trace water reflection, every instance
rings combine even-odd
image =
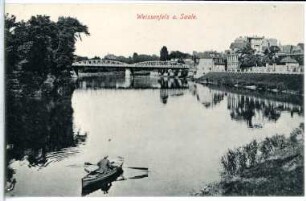
[[[160,100],[162,104],[167,104],[169,96],[182,96],[188,88],[189,86],[187,79],[183,78],[164,77],[150,76],[144,76],[126,77],[122,75],[118,74],[112,74],[108,75],[104,75],[97,77],[82,77],[77,80],[77,88],[85,90],[110,89],[160,89]]]
[[[188,88],[188,83],[186,79],[172,78],[165,77],[149,76],[138,76],[130,77],[118,74],[110,74],[108,75],[102,75],[98,77],[82,77],[78,78],[77,83],[77,88],[86,90],[107,89],[169,89]]]
[[[212,108],[220,103],[224,99],[225,93],[220,91],[214,90],[209,89],[211,88],[201,86],[201,85],[196,84],[192,84],[190,87],[190,90],[193,96],[195,96],[197,100],[198,101],[206,108]]]
[[[227,97],[227,108],[230,112],[231,119],[238,121],[242,121],[246,122],[249,128],[262,128],[266,121],[272,121],[276,122],[280,117],[282,112],[285,111],[290,112],[292,118],[294,114],[301,116],[303,115],[303,108],[301,105],[288,102],[285,102],[253,96],[235,93],[230,93],[227,91],[215,89],[196,84],[192,84],[190,88],[192,95],[196,97],[198,101],[202,103],[205,108],[208,108],[216,106],[223,101],[225,96]]]
[[[17,179],[17,186],[13,192],[13,196],[77,196],[81,194],[96,193],[95,195],[102,196],[107,193],[112,196],[146,196],[185,195],[204,181],[219,178],[218,166],[220,157],[231,147],[277,132],[289,132],[303,120],[303,106],[300,102],[279,96],[272,97],[268,94],[260,95],[214,87],[195,84],[184,79],[166,78],[143,76],[128,77],[120,76],[80,77],[70,91],[64,95],[52,95],[39,99],[25,97],[17,99],[9,97],[7,101],[7,184],[7,190],[13,189]],[[127,179],[117,183],[117,180],[101,183],[91,189],[81,189],[80,179],[84,176],[83,166],[85,161],[94,161],[107,153],[112,156],[125,156],[127,160],[124,175]],[[145,167],[150,167],[150,178],[147,171],[135,170],[131,167]],[[43,175],[49,182],[32,180]],[[272,133],[268,123],[278,122]],[[57,186],[52,192],[48,189],[53,186]],[[202,132],[206,130],[213,132]],[[182,160],[187,162],[182,164]],[[189,164],[198,164],[193,166]]]
[[[21,97],[15,97],[14,94],[7,93],[7,103],[6,120],[7,122],[6,149],[7,161],[6,159],[7,173],[7,182],[12,183],[14,182],[13,175],[14,177],[15,172],[10,166],[11,162],[16,161],[22,161],[26,163],[29,168],[34,167],[38,170],[47,166],[51,163],[60,161],[79,152],[78,145],[85,142],[87,136],[82,134],[81,132],[74,133],[73,130],[73,118],[72,120],[73,111],[71,103],[71,98],[74,89],[72,85],[61,89],[61,92],[65,91],[64,93],[58,94],[53,94],[49,96],[41,98]],[[11,186],[9,183],[7,186]]]

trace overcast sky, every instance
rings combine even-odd
[[[16,15],[18,20],[22,19],[27,20],[33,15],[43,14],[51,16],[51,19],[56,21],[59,16],[69,16],[76,17],[79,21],[88,26],[91,35],[87,37],[83,37],[83,41],[78,41],[76,45],[76,54],[84,56],[103,56],[109,53],[120,55],[128,56],[133,54],[133,52],[148,54],[159,54],[161,47],[165,45],[169,51],[174,50],[179,50],[185,52],[212,50],[223,51],[229,48],[230,43],[237,37],[241,35],[256,35],[275,38],[281,41],[281,44],[296,44],[304,41],[304,7],[300,4],[123,4],[30,4],[26,5],[18,4],[10,4],[5,6],[5,12]],[[181,15],[181,13],[188,14],[193,14],[197,16],[197,20],[141,20],[137,19],[137,14],[168,14],[170,17],[174,15]]]

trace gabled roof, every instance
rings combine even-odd
[[[293,59],[290,57],[286,57],[284,58],[279,62],[284,63],[299,63],[294,59]]]

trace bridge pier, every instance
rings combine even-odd
[[[134,69],[130,68],[126,68],[125,72],[125,76],[128,77],[133,77],[134,75]]]
[[[128,69],[125,69],[125,77],[130,77],[131,76],[131,72],[130,69],[126,68]]]

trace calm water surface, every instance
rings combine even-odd
[[[22,138],[16,127],[13,133],[17,136],[9,140],[10,152],[10,167],[15,169],[16,186],[9,196],[81,196],[81,178],[85,176],[84,162],[94,163],[106,155],[115,160],[119,157],[124,157],[124,176],[126,180],[113,182],[108,194],[104,194],[102,190],[93,191],[89,196],[188,196],[190,192],[198,190],[203,184],[219,180],[221,167],[220,158],[229,149],[248,143],[253,139],[259,140],[277,133],[287,135],[304,120],[302,110],[301,100],[272,94],[256,94],[246,91],[236,91],[217,88],[212,88],[184,80],[139,76],[133,79],[122,76],[95,77],[77,79],[73,94],[65,98],[54,98],[33,102],[23,102],[23,106],[28,105],[31,109],[19,111],[22,117],[19,129],[23,129]],[[147,167],[149,171],[133,169],[127,167]],[[21,127],[26,123],[27,127]]]

